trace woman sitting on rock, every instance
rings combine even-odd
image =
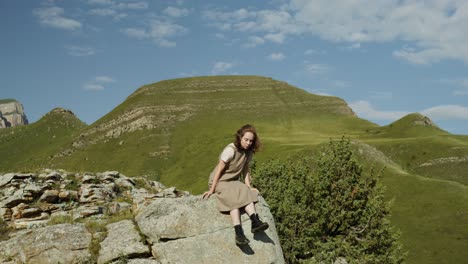
[[[258,202],[258,190],[251,187],[251,180],[249,168],[249,164],[253,155],[259,148],[261,144],[254,127],[250,125],[245,125],[238,130],[235,136],[235,141],[225,147],[221,154],[217,165],[211,174],[209,180],[209,190],[203,194],[203,198],[207,199],[214,193],[216,193],[217,201],[217,209],[221,212],[228,212],[231,216],[235,231],[235,240],[237,245],[245,245],[250,242],[245,236],[242,229],[240,216],[242,208],[248,214],[252,222],[251,231],[252,233],[264,231],[268,228],[268,223],[262,222],[256,213],[255,207],[254,203]],[[240,181],[241,175],[245,177],[245,184]]]

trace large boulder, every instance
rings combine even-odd
[[[16,263],[85,263],[91,261],[91,256],[88,250],[92,237],[84,225],[59,224],[61,225],[50,226],[21,232],[9,240],[0,242],[0,263],[13,259]]]
[[[263,232],[253,235],[250,231],[250,221],[246,215],[242,214],[242,222],[246,236],[251,241],[247,246],[237,247],[234,240],[234,232],[230,216],[222,214],[216,209],[216,201],[214,197],[204,201],[199,195],[181,198],[165,199],[156,199],[136,216],[136,220],[141,232],[147,237],[152,246],[152,253],[155,258],[162,263],[284,263],[283,256],[273,218],[264,199],[260,197],[260,202],[256,204],[257,211],[263,221],[269,223],[270,228]]]
[[[121,258],[150,257],[151,255],[149,247],[145,245],[141,242],[141,237],[135,227],[131,220],[124,220],[119,222],[107,225],[108,235],[101,244],[101,249],[99,253],[98,264],[104,264]]]

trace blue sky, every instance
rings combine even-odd
[[[193,76],[243,74],[268,76],[317,94],[337,96],[344,99],[359,116],[381,125],[386,125],[409,113],[418,112],[428,116],[443,129],[456,134],[468,134],[468,2],[464,0],[364,0],[344,1],[333,0],[211,1],[89,0],[44,0],[33,1],[1,0],[0,5],[0,24],[2,36],[0,43],[0,98],[14,98],[22,103],[30,122],[35,122],[55,107],[63,107],[71,110],[82,120],[90,124],[106,114],[123,101],[140,86],[162,80]]]

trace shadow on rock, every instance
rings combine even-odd
[[[254,236],[253,236],[255,240],[265,242],[263,243],[268,243],[275,244],[273,240],[264,232],[257,232],[259,233],[254,233]]]
[[[242,251],[244,253],[247,255],[254,255],[255,253],[251,247],[247,244],[248,245],[237,245]]]

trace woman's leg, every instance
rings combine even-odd
[[[230,213],[234,228],[235,232],[235,238],[236,244],[240,246],[248,244],[250,242],[245,236],[241,225],[240,218],[240,210],[238,209],[233,209],[235,210],[231,210]]]
[[[245,207],[245,211],[247,212],[248,216],[252,216],[251,215],[256,213],[255,211],[255,207],[253,202],[251,203],[246,206]]]
[[[252,233],[254,233],[266,230],[268,227],[269,226],[268,223],[264,222],[261,221],[256,213],[254,203],[251,203],[246,206],[245,205],[245,210],[249,216],[252,222],[252,230],[251,228]]]
[[[231,218],[232,220],[233,226],[239,225],[240,223],[240,210],[238,209],[234,209],[230,211]]]

